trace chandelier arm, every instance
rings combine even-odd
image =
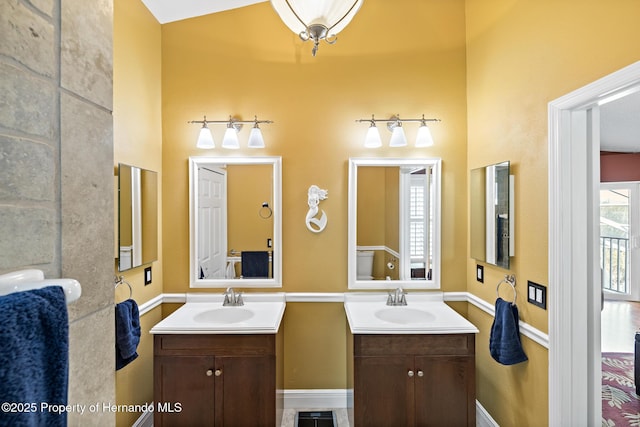
[[[337,35],[329,35],[324,39],[327,44],[332,45],[336,43],[337,41]]]
[[[335,23],[330,27],[328,29],[329,31],[337,25],[347,17],[355,7],[358,3],[359,0],[356,0],[353,4],[344,15]],[[331,44],[335,43],[335,39],[333,43],[329,43]],[[284,0],[287,1],[288,4],[288,0]]]

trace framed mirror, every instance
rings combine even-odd
[[[470,253],[471,257],[479,261],[506,269],[510,267],[510,257],[514,255],[513,186],[513,177],[510,173],[510,162],[507,161],[471,170],[470,175]]]
[[[190,217],[190,286],[194,288],[255,287],[282,287],[281,190],[281,157],[189,157]]]
[[[118,168],[118,271],[125,271],[157,260],[158,248],[158,215],[157,172],[119,163]]]
[[[410,289],[440,289],[440,242],[441,182],[441,160],[424,158],[408,159],[390,158],[386,159],[350,158],[349,164],[348,289],[393,289],[399,287]]]

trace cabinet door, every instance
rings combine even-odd
[[[354,415],[356,427],[384,427],[413,426],[415,422],[413,413],[414,385],[413,357],[391,356],[371,357],[354,357]]]
[[[276,419],[275,408],[275,386],[275,356],[230,356],[228,357],[216,357],[216,369],[221,371],[221,375],[216,378],[216,402],[215,423],[216,427],[273,427]]]
[[[213,425],[214,413],[215,387],[214,360],[213,356],[155,356],[154,361],[154,391],[156,402],[154,417],[154,426],[186,427]]]
[[[459,356],[416,356],[415,361],[416,370],[415,383],[415,401],[416,427],[454,427],[475,426],[475,401],[470,401],[469,396],[475,396],[475,363],[473,357]]]

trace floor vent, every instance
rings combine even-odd
[[[297,412],[295,422],[295,427],[337,427],[336,417],[333,411],[301,411]]]

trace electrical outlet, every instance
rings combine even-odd
[[[547,294],[545,286],[529,281],[528,282],[527,293],[528,297],[527,299],[529,303],[530,303],[546,310],[546,296]]]
[[[149,266],[144,269],[144,284],[145,286],[151,284],[152,282],[152,268]]]
[[[481,265],[477,265],[476,268],[476,280],[481,283],[484,283],[484,267]]]

